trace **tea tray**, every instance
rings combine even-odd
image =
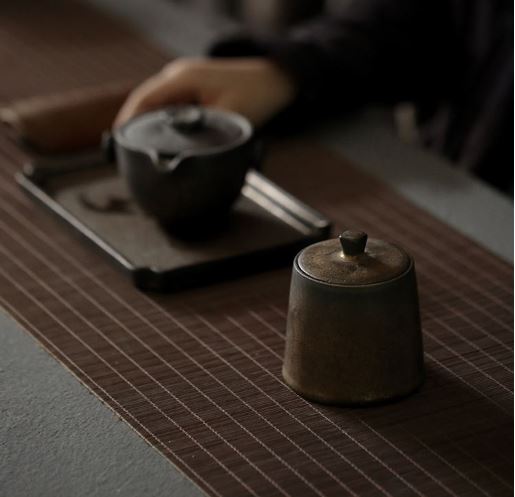
[[[257,171],[249,171],[241,195],[229,216],[216,226],[198,224],[188,236],[174,234],[140,211],[130,197],[123,181],[112,166],[99,162],[66,165],[66,160],[55,165],[31,163],[17,177],[17,181],[28,193],[70,226],[127,273],[137,287],[143,290],[162,291],[175,291],[215,282],[285,265],[291,264],[294,256],[301,248],[311,243],[327,238],[331,228],[329,220],[280,188]]]

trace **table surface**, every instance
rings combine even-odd
[[[100,402],[65,369],[46,353],[7,314],[1,314],[0,321],[1,346],[0,351],[0,406],[3,421],[0,425],[0,487],[6,496],[82,495],[111,496],[203,495],[201,491]],[[387,112],[375,109],[367,111],[319,130],[317,138],[327,146],[351,159],[356,166],[384,180],[409,199],[507,260],[513,261],[513,209],[511,201],[460,171],[454,170],[443,160],[428,153],[402,143],[394,135]],[[199,53],[218,32],[211,23],[198,19],[191,19],[188,13],[169,3],[157,1],[150,8],[148,2],[133,0],[122,3],[104,0],[93,0],[95,4],[124,18],[166,49],[185,54]]]

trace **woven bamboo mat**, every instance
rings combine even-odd
[[[298,142],[283,142],[272,153],[266,169],[273,179],[332,218],[338,227],[353,226],[404,245],[416,258],[423,319],[427,381],[419,393],[401,402],[376,408],[348,409],[318,406],[305,401],[285,387],[280,376],[290,271],[285,269],[171,296],[145,295],[132,288],[130,282],[56,220],[34,205],[17,187],[12,177],[24,155],[6,139],[0,136],[0,303],[63,365],[210,496],[309,496],[372,495],[409,496],[512,495],[513,321],[512,268],[494,256],[324,150]],[[14,2],[2,7],[0,42],[1,98],[6,99],[119,78],[147,73],[162,64],[162,56],[112,21],[71,2]],[[49,9],[60,9],[57,18]]]

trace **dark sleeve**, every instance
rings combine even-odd
[[[320,18],[311,23],[294,29],[284,37],[273,39],[243,36],[221,41],[214,46],[211,52],[213,56],[268,56],[284,69],[296,83],[301,104],[315,107],[349,108],[373,101],[385,103],[433,98],[446,91],[452,68],[448,61],[452,59],[448,47],[453,46],[449,39],[450,28],[447,2],[438,0],[358,0],[347,1],[336,15]]]

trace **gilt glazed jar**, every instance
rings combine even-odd
[[[294,390],[307,399],[323,403],[343,405],[359,405],[383,402],[405,396],[419,388],[424,379],[423,348],[414,260],[406,251],[396,245],[375,239],[368,239],[367,234],[359,231],[345,231],[338,238],[317,243],[302,250],[295,258],[290,289],[286,344],[283,371],[284,380]]]

